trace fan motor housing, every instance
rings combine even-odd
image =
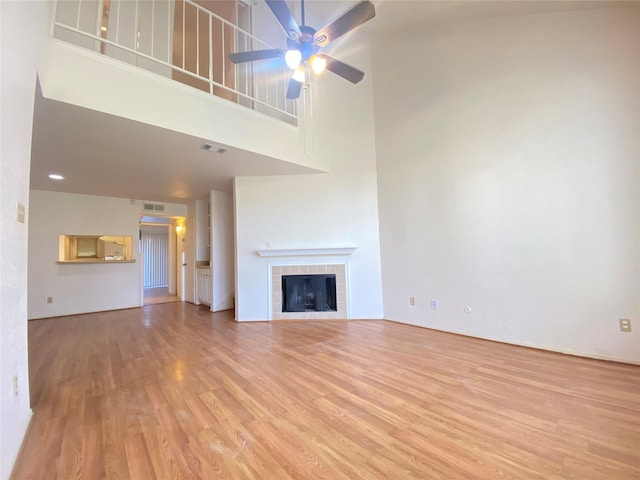
[[[299,26],[302,36],[298,41],[287,38],[287,44],[288,48],[294,50],[298,50],[301,52],[303,61],[307,61],[310,57],[318,52],[319,46],[314,43],[314,36],[316,32],[314,28],[304,25]]]

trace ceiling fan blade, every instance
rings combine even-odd
[[[297,99],[300,95],[300,94],[302,87],[302,83],[297,81],[292,78],[291,78],[289,82],[286,94],[286,98],[289,99]]]
[[[364,0],[354,6],[340,17],[316,32],[314,36],[314,43],[323,47],[329,43],[375,17],[375,8],[373,3],[369,0]]]
[[[319,54],[317,56],[326,60],[326,69],[355,84],[359,82],[363,79],[365,74],[361,71],[326,54]]]
[[[294,18],[287,4],[284,0],[265,0],[268,6],[280,24],[288,38],[296,41],[303,36],[299,27]]]
[[[285,55],[285,51],[280,49],[267,49],[263,50],[257,50],[244,52],[232,53],[229,54],[229,60],[233,63],[237,64],[238,63],[249,62],[253,61],[270,59],[282,57]]]

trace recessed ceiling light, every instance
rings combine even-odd
[[[226,149],[222,147],[215,145],[207,143],[203,143],[200,148],[203,150],[213,153],[216,153],[221,154],[227,151],[226,150]]]
[[[49,178],[55,180],[61,180],[65,178],[61,175],[57,174],[49,174]]]

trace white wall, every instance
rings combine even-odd
[[[31,190],[31,213],[29,221],[28,296],[28,315],[30,319],[135,307],[142,305],[141,255],[138,248],[139,217],[143,201],[132,204],[130,199]],[[135,263],[107,264],[58,264],[58,238],[59,234],[114,235],[129,235],[133,237]],[[165,215],[186,216],[187,206],[165,203]],[[53,304],[46,303],[47,297],[53,297]]]
[[[43,52],[50,12],[50,3],[33,1],[29,2],[0,2],[0,236],[0,479],[8,479],[30,418],[27,345],[27,250],[28,224],[16,222],[16,202],[25,205],[27,218],[29,218],[29,166],[37,66]],[[18,378],[18,395],[14,396],[12,381],[15,374]]]
[[[374,46],[376,132],[385,318],[470,335],[590,356],[640,362],[640,166],[640,21],[637,4],[624,8],[498,18],[412,31],[410,36],[385,39]],[[620,333],[618,318],[632,318],[634,333]],[[430,310],[430,299],[439,299],[439,311]],[[409,296],[416,297],[416,307],[409,307]],[[463,313],[468,304],[473,313]]]
[[[211,256],[213,292],[211,310],[216,311],[224,310],[233,308],[233,301],[235,284],[234,279],[234,238],[233,205],[232,195],[226,192],[210,191],[211,219],[212,224],[211,233]]]
[[[308,153],[317,161],[330,165],[331,173],[307,176],[253,177],[237,178],[234,188],[235,202],[237,273],[236,299],[238,320],[268,320],[269,286],[268,267],[270,262],[349,262],[351,318],[382,318],[382,312],[376,184],[374,131],[371,75],[367,74],[362,82],[354,85],[328,72],[315,83],[313,118],[306,119],[313,136]],[[271,259],[258,257],[254,251],[267,247],[270,242],[273,249],[292,248],[357,246],[357,251],[350,257],[304,257]],[[364,39],[355,33],[330,50],[334,56],[365,71],[370,72],[370,56]]]

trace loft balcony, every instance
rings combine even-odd
[[[297,102],[285,98],[290,72],[282,61],[236,64],[229,62],[228,53],[275,48],[250,32],[254,13],[252,7],[238,0],[81,0],[56,1],[52,30],[54,38],[145,70],[269,116],[292,125],[298,125]]]

